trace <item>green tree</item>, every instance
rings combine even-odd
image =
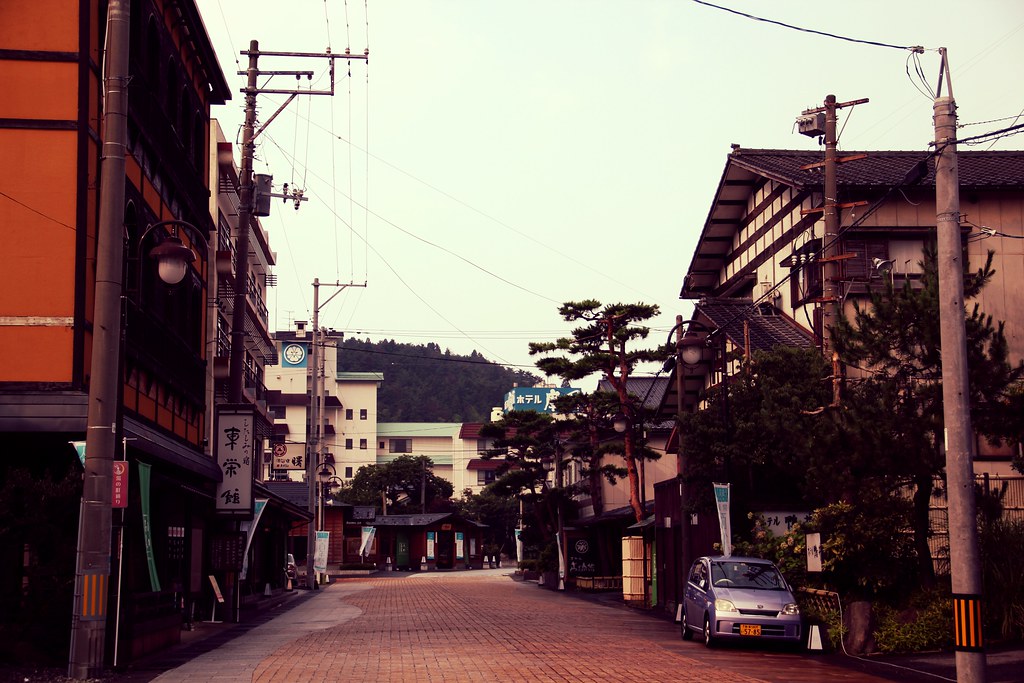
[[[941,367],[942,353],[939,328],[938,271],[934,247],[925,248],[920,282],[908,280],[897,290],[890,280],[883,291],[872,294],[868,306],[855,305],[853,320],[839,319],[832,330],[836,349],[845,364],[865,369],[867,377],[853,384],[844,403],[843,415],[848,433],[861,442],[881,448],[875,453],[890,454],[873,466],[913,486],[913,531],[920,575],[926,583],[935,580],[928,540],[930,531],[928,515],[934,480],[944,472]],[[1008,433],[1002,421],[1024,374],[1024,365],[1010,366],[1002,323],[995,324],[976,303],[965,313],[971,417],[975,430],[998,439],[1020,439],[1020,434]],[[964,301],[974,300],[994,275],[991,251],[984,265],[971,273],[965,261],[964,282]]]
[[[342,487],[335,496],[338,500],[356,505],[378,505],[385,496],[387,500],[387,512],[391,514],[436,510],[450,506],[449,501],[454,492],[452,483],[432,473],[433,463],[430,457],[403,455],[386,464],[362,466],[358,469],[350,484]]]
[[[616,303],[603,306],[597,300],[585,300],[580,302],[567,302],[558,309],[564,321],[582,324],[572,331],[572,336],[545,343],[531,343],[529,347],[531,355],[561,352],[566,355],[544,357],[536,362],[537,367],[548,376],[555,375],[567,381],[579,380],[600,373],[612,386],[618,399],[620,409],[629,427],[623,435],[622,449],[630,492],[630,503],[637,521],[642,521],[645,516],[641,501],[637,460],[644,457],[639,442],[637,431],[641,424],[638,408],[628,391],[628,379],[639,363],[664,361],[670,351],[663,347],[635,349],[635,343],[647,339],[649,328],[643,323],[659,313],[657,305]]]
[[[594,515],[602,514],[604,507],[602,482],[607,481],[613,485],[628,474],[624,468],[614,464],[604,462],[604,455],[611,452],[621,456],[623,443],[619,440],[610,441],[606,438],[612,418],[619,409],[618,395],[612,392],[595,391],[591,393],[579,392],[563,395],[555,400],[556,412],[563,418],[559,422],[563,440],[572,460],[580,465],[580,481],[570,493],[589,493]]]
[[[524,519],[524,535],[527,541],[542,547],[553,541],[557,527],[558,506],[563,504],[563,492],[547,485],[547,468],[553,465],[558,447],[559,427],[549,414],[532,411],[508,411],[500,420],[482,425],[479,436],[493,440],[493,448],[483,455],[484,459],[501,458],[497,479],[484,489],[489,494],[513,500],[524,499],[533,515],[530,520]]]
[[[498,546],[498,553],[514,552],[514,533],[519,517],[519,506],[516,497],[498,495],[486,489],[478,494],[472,494],[468,488],[463,497],[456,502],[456,509],[462,516],[486,525],[486,543]]]

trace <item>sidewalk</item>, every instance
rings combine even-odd
[[[932,683],[944,681],[957,682],[955,653],[942,651],[895,655],[853,656],[840,651],[808,652],[807,656],[825,658],[830,664],[902,682],[928,681]],[[1024,683],[1024,644],[1016,643],[994,647],[986,652],[987,683]],[[667,621],[674,621],[673,616],[663,610],[653,609],[647,610],[626,604],[620,592],[592,592],[566,591],[562,595],[629,610]]]

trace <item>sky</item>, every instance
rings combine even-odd
[[[1018,0],[852,0],[809,4],[792,0],[543,0],[295,0],[288,2],[196,0],[233,95],[231,102],[212,109],[229,139],[241,140],[246,57],[238,54],[256,39],[261,51],[365,54],[368,60],[337,61],[334,96],[302,95],[285,107],[258,139],[254,171],[274,175],[274,192],[301,187],[307,200],[298,209],[277,199],[263,224],[277,258],[277,285],[268,296],[272,330],[289,329],[295,320],[313,321],[313,278],[320,280],[319,324],[361,339],[437,344],[461,355],[475,350],[493,362],[536,372],[527,344],[567,336],[572,328],[557,312],[566,301],[657,304],[662,312],[650,322],[649,345],[664,344],[678,313],[688,318],[694,303],[678,296],[731,146],[824,151],[817,140],[796,133],[795,118],[833,93],[840,102],[869,98],[870,102],[839,111],[840,150],[927,150],[932,137],[932,98],[939,71],[939,47],[947,48],[960,124],[972,136],[1024,120],[1024,4]],[[261,79],[260,87],[328,89],[327,59],[262,56],[260,70],[313,70],[312,81],[282,75]],[[261,93],[256,101],[262,126],[287,96]],[[1015,135],[969,149],[1023,149],[1024,135]],[[926,52],[915,57],[907,46],[923,46]],[[780,23],[753,20],[738,11]]]

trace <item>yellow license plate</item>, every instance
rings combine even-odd
[[[753,625],[741,624],[739,628],[740,630],[740,635],[745,636],[761,636],[761,625]]]

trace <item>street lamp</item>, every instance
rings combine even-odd
[[[76,560],[75,595],[69,661],[69,676],[86,679],[102,668],[106,625],[106,607],[111,567],[112,497],[113,462],[123,411],[120,390],[124,341],[121,300],[125,295],[122,262],[114,266],[111,261],[123,261],[123,243],[118,240],[96,257],[106,263],[102,273],[98,272],[94,323],[92,369],[89,385],[86,443]],[[186,221],[166,220],[149,225],[138,239],[135,253],[141,256],[145,240],[157,230],[171,225],[170,234],[148,254],[157,261],[158,274],[165,283],[172,285],[180,283],[195,255],[177,236],[179,226],[188,230],[192,241],[206,245],[207,241],[200,230]],[[141,266],[136,274],[141,281]]]
[[[695,368],[705,362],[709,362],[709,368],[713,373],[717,350],[710,345],[714,336],[719,338],[722,363],[722,382],[723,420],[728,423],[728,389],[727,382],[728,368],[726,358],[725,336],[719,328],[711,327],[697,320],[684,321],[682,315],[676,315],[676,325],[669,332],[666,345],[673,346],[673,334],[675,350],[674,356],[676,377],[677,421],[684,409],[684,373],[686,368]],[[681,551],[679,555],[681,567],[677,574],[680,578],[680,583],[677,587],[677,597],[681,599],[685,578],[692,561],[689,530],[690,524],[688,478],[688,460],[680,435],[677,453],[677,475],[679,479],[679,487],[681,511],[680,536]],[[726,464],[726,477],[728,478],[728,464]],[[729,456],[726,449],[726,463]],[[710,358],[705,357],[710,350]],[[728,434],[728,424],[724,431]]]

